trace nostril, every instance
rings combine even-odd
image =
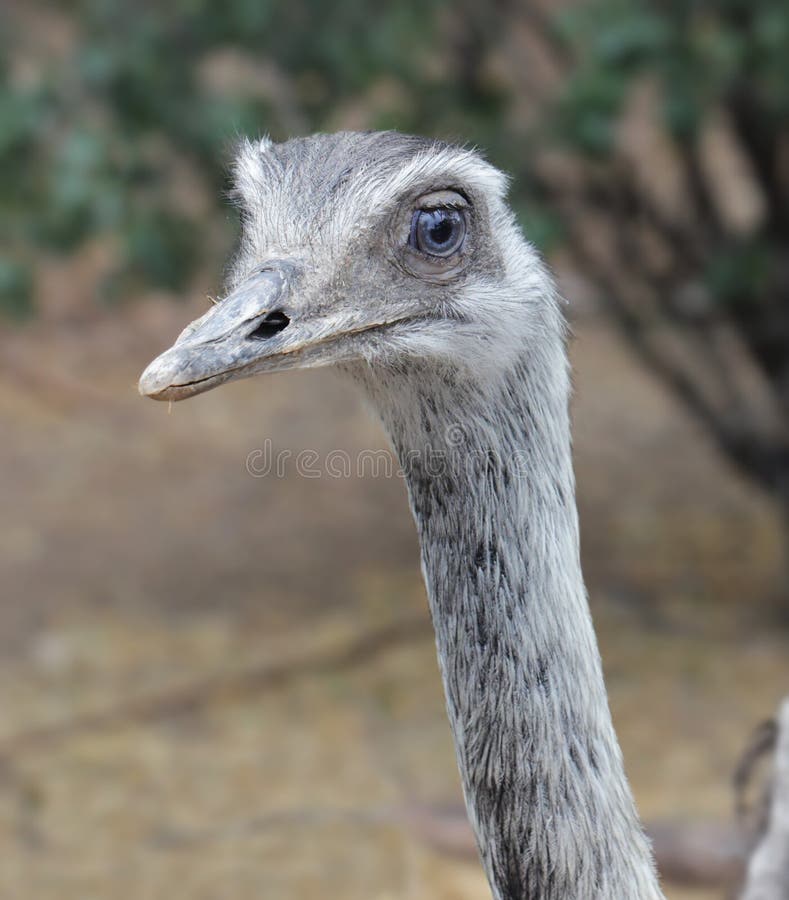
[[[253,331],[249,333],[248,339],[263,340],[270,338],[287,327],[290,322],[289,317],[279,310],[268,313],[265,317]]]

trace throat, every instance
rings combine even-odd
[[[369,388],[401,460],[417,527],[446,700],[467,807],[486,871],[496,900],[595,900],[599,898],[660,898],[650,853],[638,821],[609,712],[600,662],[581,574],[567,407],[568,382],[563,352],[558,350],[552,365],[519,365],[493,387],[426,372],[392,373]]]

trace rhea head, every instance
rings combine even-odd
[[[140,379],[140,393],[159,400],[181,400],[226,382],[265,372],[331,365],[373,373],[425,364],[478,380],[496,379],[556,317],[550,281],[533,248],[524,240],[504,199],[507,178],[474,151],[426,139],[387,132],[317,135],[276,144],[268,140],[242,142],[235,160],[233,198],[241,210],[242,240],[229,274],[225,298],[184,330],[173,346],[150,364]]]

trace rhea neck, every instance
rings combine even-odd
[[[366,387],[386,426],[401,462],[418,531],[441,672],[467,807],[494,896],[499,900],[650,900],[661,898],[648,845],[639,824],[609,712],[598,652],[581,573],[568,415],[568,374],[562,336],[519,359],[495,383],[426,363],[364,377]]]

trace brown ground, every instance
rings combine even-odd
[[[0,465],[5,509],[0,527],[0,896],[5,900],[299,899],[475,900],[489,897],[477,865],[445,856],[424,840],[407,814],[417,804],[456,804],[458,788],[417,563],[416,544],[400,480],[328,478],[252,478],[245,469],[246,455],[270,438],[276,449],[356,450],[385,444],[346,385],[320,372],[232,385],[173,409],[138,399],[133,388],[140,369],[196,310],[150,301],[111,317],[79,316],[4,336],[0,365]],[[613,707],[630,774],[645,819],[730,816],[729,775],[752,727],[771,712],[789,684],[789,632],[774,603],[780,568],[776,519],[767,502],[736,481],[693,427],[594,317],[579,321],[573,353],[577,369],[576,438],[585,562]],[[341,659],[346,641],[404,618],[415,623],[408,635],[367,658]],[[128,700],[207,680],[194,705],[129,710]],[[229,674],[262,667],[270,673],[256,682],[222,682]],[[80,721],[87,712],[116,709],[109,721]],[[717,896],[667,888],[674,900]],[[61,728],[18,740],[47,722]]]

